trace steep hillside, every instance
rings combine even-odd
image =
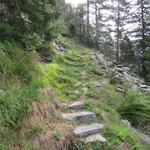
[[[149,145],[148,144],[142,145],[137,135],[122,123],[121,119],[126,119],[130,121],[132,125],[139,128],[148,135],[149,131],[148,125],[150,120],[149,116],[150,108],[149,102],[150,96],[149,92],[132,92],[130,86],[130,82],[124,81],[122,84],[120,77],[116,78],[116,76],[108,70],[111,66],[113,62],[101,60],[97,61],[93,59],[93,54],[98,53],[91,49],[86,48],[69,39],[63,39],[63,44],[68,43],[65,52],[56,47],[61,51],[55,50],[56,53],[51,64],[46,64],[39,62],[39,58],[36,52],[26,53],[16,44],[6,42],[0,45],[0,71],[1,78],[0,83],[1,87],[0,92],[0,149],[26,149],[24,150],[36,149],[49,150],[47,149],[58,150],[64,149],[73,150],[97,150],[101,149],[108,150],[123,150],[127,149],[134,150],[139,150],[148,149]],[[67,121],[62,117],[62,113],[73,112],[66,107],[76,101],[82,101],[84,105],[84,110],[89,111],[95,114],[97,122],[101,123],[105,126],[100,132],[102,136],[106,138],[106,143],[96,142],[86,144],[84,138],[80,138],[73,133],[74,129],[79,123]],[[118,91],[115,86],[119,84],[123,85],[123,89]],[[90,124],[92,122],[87,121],[86,124]]]

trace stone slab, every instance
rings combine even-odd
[[[76,120],[82,121],[83,120],[87,120],[87,121],[96,119],[96,117],[94,113],[86,111],[82,112],[78,112],[74,113],[62,114],[62,117],[67,120],[74,121],[78,121]]]
[[[73,109],[80,109],[84,108],[84,103],[81,101],[77,101],[72,104],[68,106],[70,107],[68,108]]]
[[[99,129],[102,129],[104,127],[103,124],[101,124],[95,123],[97,124],[85,125],[78,127],[77,126],[75,130],[74,131],[75,135],[80,136],[85,136],[97,133],[101,130]]]
[[[98,134],[96,134],[88,136],[85,140],[86,143],[97,142],[102,142],[103,143],[107,141],[102,135]]]

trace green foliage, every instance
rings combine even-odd
[[[85,150],[86,148],[85,147],[86,145],[84,139],[81,138],[75,145],[74,143],[73,150]]]
[[[37,135],[38,134],[39,134],[43,131],[44,127],[43,125],[37,122],[33,122],[35,123],[31,123],[29,129],[28,128],[28,133],[27,137],[29,138],[33,138],[32,137]]]
[[[31,59],[33,55],[32,56],[22,50],[21,47],[18,46],[14,43],[5,42],[3,43],[4,44],[0,43],[0,54],[1,52],[0,59],[0,73],[2,78],[1,79],[9,78],[14,75],[21,79],[23,80],[21,81],[27,82],[27,83],[31,81],[33,76],[34,71],[38,71],[36,69],[36,63],[35,65],[33,60]]]
[[[140,145],[140,141],[134,133],[133,133],[128,129],[122,125],[120,124],[114,124],[112,125],[107,126],[102,130],[102,134],[106,137],[107,141],[106,143],[93,142],[88,144],[85,144],[84,140],[79,141],[74,147],[74,150],[97,150],[101,149],[108,150],[120,150],[121,144],[126,144],[126,148],[130,149],[131,150],[143,150],[143,148],[141,144]]]
[[[100,119],[100,121],[103,120],[104,122],[108,122],[106,123],[111,122],[111,123],[113,122],[115,123],[120,121],[120,117],[119,115],[113,106],[112,106],[107,103],[107,99],[106,101],[98,101],[100,100],[95,101],[89,100],[85,100],[85,106],[88,111],[91,111],[95,113],[99,121]]]
[[[32,51],[37,49],[39,47],[44,43],[44,39],[41,38],[38,34],[34,33],[32,35],[28,35],[25,40],[24,42],[27,49],[31,49]]]
[[[26,141],[24,142],[23,142],[22,146],[23,144],[23,150],[32,150],[32,145],[30,141]]]
[[[103,149],[108,150],[117,150],[121,149],[119,147],[121,143],[127,143],[127,148],[131,150],[142,150],[142,147],[139,140],[135,134],[134,134],[127,128],[122,125],[118,124],[113,124],[115,125],[108,126],[103,129],[103,133],[107,140],[107,142],[103,145]]]
[[[7,38],[8,35],[9,37],[12,31],[12,27],[5,21],[1,19],[0,20],[0,32],[1,30],[0,36],[1,34],[0,38],[2,41],[3,38]]]
[[[110,83],[115,85],[116,84],[122,84],[122,80],[118,77],[117,76],[115,72],[110,72],[108,75],[110,79]]]
[[[1,18],[0,19],[0,32],[1,30],[0,35],[0,40],[3,41],[13,39],[20,39],[20,38],[25,36],[22,34],[21,33],[21,28],[17,26],[14,26],[9,23]]]
[[[68,70],[65,66],[62,67],[59,63],[58,65],[55,61],[55,63],[49,64],[50,65],[44,67],[45,76],[42,76],[44,77],[40,79],[43,81],[43,86],[50,86],[56,89],[57,95],[62,99],[75,99],[79,96],[78,93],[74,93],[73,90],[73,88],[75,84],[77,81],[75,77],[76,77],[74,73],[73,74],[72,70]]]
[[[118,110],[118,111],[121,115],[123,119],[127,119],[128,120],[135,126],[141,125],[145,125],[150,123],[150,96],[149,94],[135,93],[128,93],[124,100],[124,101],[120,106]]]
[[[122,40],[120,44],[121,54],[121,59],[120,57],[121,61],[125,62],[129,62],[127,63],[132,62],[134,61],[134,50],[132,48],[132,44],[128,36],[126,34],[123,40]]]
[[[22,28],[22,32],[31,31],[43,33],[41,32],[44,31],[47,26],[48,22],[55,18],[54,5],[55,7],[56,1],[54,0],[49,1],[43,0],[33,0],[29,1],[21,0],[13,2],[12,0],[8,1],[3,1],[2,4],[5,4],[5,8],[2,8],[8,11],[3,12],[3,18],[4,20],[7,19],[7,22],[13,26],[20,26],[18,27]],[[6,15],[7,14],[9,15]]]
[[[42,57],[43,61],[50,62],[52,59],[53,54],[52,49],[52,44],[49,42],[51,41],[55,38],[56,38],[59,33],[60,35],[60,30],[58,24],[56,21],[57,17],[58,19],[58,14],[55,9],[55,7],[57,0],[53,0],[49,1],[45,0],[32,0],[28,1],[24,0],[16,0],[14,3],[13,0],[10,0],[6,1],[2,1],[0,5],[1,5],[1,16],[2,16],[0,20],[0,38],[2,41],[7,40],[13,40],[18,42],[28,51],[33,51],[35,50],[39,52],[41,57]]]
[[[23,89],[25,90],[14,87],[10,90],[7,90],[4,95],[0,95],[0,104],[1,102],[0,109],[0,116],[1,120],[0,123],[2,126],[9,127],[16,127],[16,123],[21,119],[26,112],[28,107],[29,102],[28,97],[29,97],[27,91],[29,90]]]
[[[50,87],[55,89],[57,98],[60,100],[76,100],[81,97],[84,87],[88,88],[87,96],[92,92],[90,100],[85,100],[86,109],[95,113],[99,121],[103,121],[104,124],[110,124],[102,131],[108,142],[104,144],[96,142],[87,145],[82,139],[74,147],[75,150],[97,150],[102,149],[115,150],[119,150],[119,145],[123,142],[128,144],[129,149],[134,150],[142,150],[139,140],[130,131],[120,124],[120,118],[119,113],[116,111],[119,107],[119,111],[123,118],[126,118],[122,112],[125,110],[127,112],[137,111],[135,105],[130,106],[132,99],[139,104],[142,101],[146,104],[142,105],[142,115],[139,115],[139,118],[143,117],[144,121],[144,124],[148,123],[148,115],[144,109],[149,110],[149,94],[140,94],[131,98],[125,97],[126,101],[124,101],[122,94],[115,91],[115,87],[109,84],[105,84],[100,88],[95,90],[92,84],[96,81],[100,81],[104,78],[98,76],[93,73],[93,68],[98,68],[100,64],[92,64],[89,56],[90,50],[74,44],[72,41],[67,39],[72,46],[73,43],[73,49],[64,54],[55,56],[51,64],[46,65],[44,64],[41,65],[32,59],[36,59],[36,53],[35,51],[28,53],[16,44],[7,42],[0,43],[0,77],[1,75],[0,84],[0,149],[10,149],[8,148],[15,144],[7,141],[8,135],[11,134],[10,130],[19,127],[19,123],[25,115],[32,100],[37,100],[40,98],[37,94],[37,88]],[[24,149],[32,149],[31,139],[39,134],[43,131],[45,126],[39,123],[31,123],[27,135],[26,139],[21,140],[21,143]],[[44,46],[49,43],[44,41],[38,34],[33,34],[33,36],[29,36],[30,42],[28,48],[36,50],[45,44]],[[62,135],[57,130],[53,136],[58,142]],[[133,119],[137,119],[133,113]],[[118,122],[118,125],[114,124]],[[129,110],[124,108],[129,108]]]
[[[2,43],[4,44],[0,43],[0,96],[0,141],[9,134],[10,130],[18,127],[20,122],[26,113],[30,104],[33,99],[39,99],[36,84],[35,86],[36,79],[38,79],[40,71],[36,61],[32,58],[35,58],[35,54],[31,53],[30,54],[22,50],[22,48],[17,45],[18,44],[7,42]],[[0,144],[2,144],[1,141]]]
[[[61,137],[61,133],[58,131],[52,136],[56,139],[55,140],[59,141]]]

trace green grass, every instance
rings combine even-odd
[[[85,144],[84,140],[82,139],[74,146],[74,150],[101,150],[99,149],[108,150],[120,150],[121,148],[120,149],[121,144],[126,144],[127,146],[126,148],[130,150],[143,150],[143,146],[141,145],[139,140],[135,134],[133,133],[128,129],[122,125],[120,124],[111,124],[113,125],[108,125],[101,131],[103,136],[106,137],[107,141],[106,143],[93,142],[89,144]]]
[[[128,119],[134,126],[138,126],[140,125],[142,126],[150,123],[150,94],[138,93],[130,92],[129,94],[128,92],[123,103],[121,104],[119,109],[118,110],[118,111],[121,115],[123,119]]]
[[[78,100],[81,96],[85,87],[88,89],[87,94],[87,99],[85,99],[85,103],[86,109],[95,113],[99,121],[104,123],[105,127],[102,133],[108,141],[106,144],[102,144],[95,142],[91,144],[85,145],[83,139],[75,145],[74,150],[97,150],[101,149],[108,150],[119,150],[119,146],[122,142],[127,143],[130,150],[142,150],[142,146],[136,136],[124,126],[120,124],[121,117],[130,121],[134,124],[141,123],[147,124],[149,120],[149,101],[148,103],[149,94],[129,94],[128,92],[123,95],[115,90],[115,86],[108,83],[97,89],[94,89],[93,84],[95,82],[101,82],[104,78],[95,74],[93,70],[99,70],[102,64],[92,62],[89,54],[93,51],[75,43],[72,40],[68,39],[67,40],[71,46],[69,52],[60,55],[56,55],[51,63],[47,65],[38,64],[35,60],[36,59],[35,52],[25,53],[21,47],[14,43],[5,42],[0,44],[0,94],[0,149],[9,149],[14,143],[18,143],[22,145],[24,149],[32,149],[32,145],[31,142],[32,138],[36,136],[42,132],[44,128],[40,123],[34,123],[30,125],[28,132],[28,139],[20,139],[16,138],[12,139],[14,136],[14,131],[20,127],[20,123],[26,114],[32,100],[40,100],[40,96],[37,91],[40,88],[48,87],[55,88],[57,99],[67,102]],[[57,130],[53,137],[59,141],[62,135]],[[113,76],[108,75],[107,78],[112,78]]]
[[[61,138],[61,134],[58,130],[53,136],[55,139],[55,140],[59,141]]]
[[[78,50],[74,48],[74,49],[63,55],[57,55],[54,60],[52,64],[44,67],[47,75],[46,79],[49,79],[46,81],[56,89],[57,95],[59,99],[68,101],[77,100],[81,96],[82,92],[83,84],[88,88],[88,93],[89,99],[85,100],[86,109],[95,113],[99,121],[105,123],[106,127],[103,132],[104,136],[109,139],[108,140],[107,144],[92,143],[87,146],[85,144],[82,140],[75,145],[75,149],[80,150],[84,149],[91,150],[99,150],[99,148],[109,150],[117,150],[122,142],[127,142],[129,149],[134,150],[141,150],[143,149],[139,141],[135,135],[125,127],[120,124],[121,117],[117,110],[124,103],[125,99],[123,95],[115,90],[115,86],[108,83],[101,88],[95,90],[93,87],[93,83],[96,81],[102,81],[104,77],[100,77],[94,74],[93,69],[99,69],[101,64],[97,63],[93,65],[89,56],[90,50],[86,49]],[[83,77],[79,74],[83,71],[85,72],[85,76]],[[77,89],[75,85],[79,83],[80,82]],[[79,93],[80,94],[75,94],[76,89]],[[109,75],[108,78],[112,78]],[[110,124],[110,126],[107,125]]]
[[[133,133],[127,128],[120,124],[112,124],[114,125],[109,125],[104,128],[102,132],[103,132],[103,134],[107,139],[106,145],[105,143],[104,145],[104,149],[107,150],[117,150],[121,149],[119,147],[121,143],[127,143],[128,147],[128,149],[133,150],[141,150],[143,149],[141,144],[140,143],[140,142],[136,135]]]
[[[32,124],[31,122],[29,129],[28,130],[27,137],[28,139],[32,138],[32,137],[37,135],[41,133],[44,129],[44,125],[39,122],[33,122]]]
[[[40,97],[37,91],[40,85],[36,82],[40,75],[40,68],[38,64],[35,60],[36,57],[34,52],[29,54],[30,53],[25,52],[20,46],[13,42],[2,42],[4,43],[0,43],[0,143],[1,147],[6,146],[6,147],[12,142],[9,142],[9,144],[5,144],[5,141],[10,138],[12,134],[12,130],[18,129],[22,120],[26,114],[29,107],[32,101],[32,100],[36,100],[40,99]]]

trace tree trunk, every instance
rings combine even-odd
[[[90,1],[88,0],[87,1],[87,38],[86,36],[87,40],[86,38],[87,42],[87,46],[89,46],[89,35],[90,37],[89,31],[89,27],[90,23],[89,16],[90,10],[89,9],[90,5]]]
[[[80,25],[79,30],[79,42],[82,43],[82,23],[80,21],[80,23],[79,27]]]
[[[142,46],[144,49],[145,37],[145,27],[144,14],[144,7],[143,0],[140,1],[141,5],[141,18],[142,30],[141,29],[142,35]]]
[[[119,4],[119,0],[118,0],[117,13],[117,49],[116,58],[118,62],[119,58],[119,35],[120,37],[119,33],[120,34],[119,32],[120,28],[119,30],[120,24],[120,15],[119,6],[120,8]]]
[[[97,0],[95,0],[95,18],[96,28],[95,33],[96,31],[95,36],[95,49],[97,49],[98,39],[99,38],[98,35],[98,29],[99,31],[98,26],[98,16],[97,12],[98,12]]]

